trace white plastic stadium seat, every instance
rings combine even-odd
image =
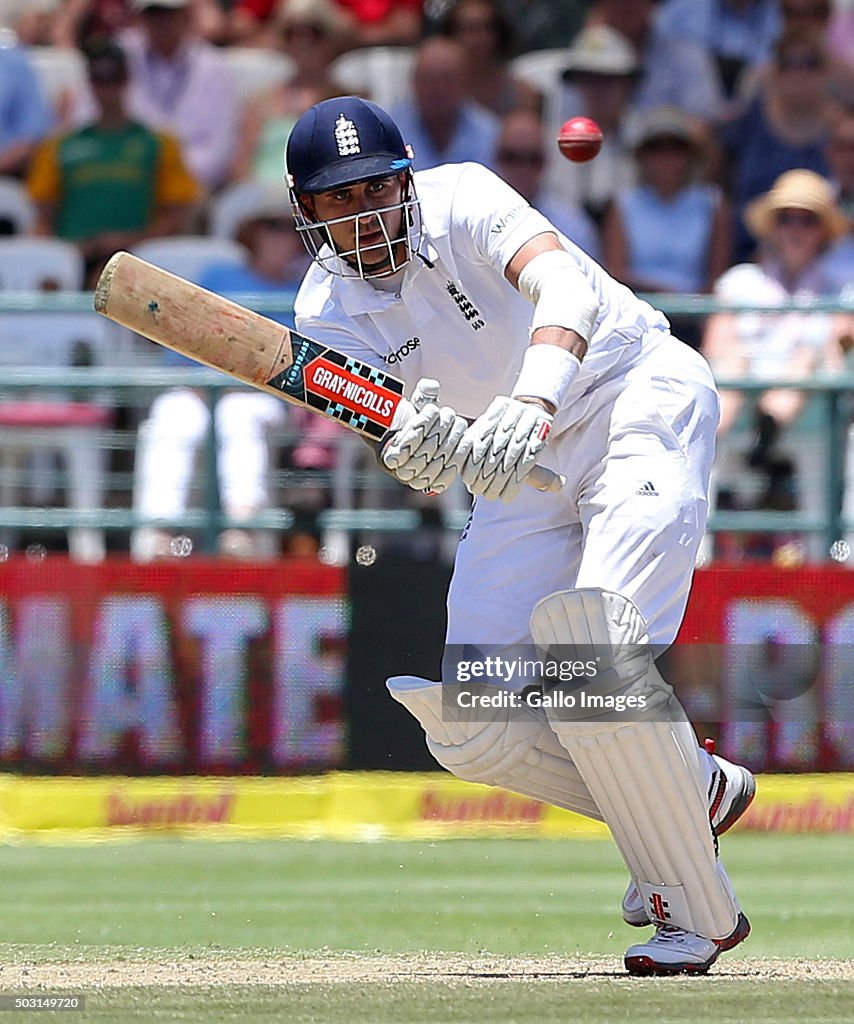
[[[215,263],[231,263],[244,266],[249,258],[248,250],[232,239],[211,237],[207,235],[179,235],[147,240],[138,244],[133,250],[135,255],[170,272],[197,283],[209,266]]]
[[[411,92],[411,75],[415,52],[413,47],[375,46],[361,48],[346,52],[334,60],[330,68],[332,78],[351,92],[365,95],[369,99],[386,108],[408,97]]]
[[[93,401],[74,401],[62,394],[24,396],[20,391],[6,393],[0,404],[0,504],[11,507],[16,499],[18,465],[23,458],[29,459],[37,500],[45,501],[46,480],[53,451],[61,454],[68,470],[67,504],[73,510],[89,512],[103,507],[105,458],[102,436],[112,417],[110,406]],[[115,336],[112,324],[94,313],[36,313],[6,313],[0,316],[0,366],[58,367],[111,361]],[[84,275],[83,259],[72,244],[56,239],[0,237],[0,289],[34,291],[47,285],[65,290],[80,291]],[[103,530],[81,527],[69,530],[68,541],[71,556],[82,561],[100,561],[105,551]]]
[[[73,99],[88,89],[88,83],[85,59],[79,50],[64,47],[35,45],[25,47],[27,54],[42,87],[46,98],[56,112],[61,114]]]
[[[210,236],[223,239],[234,239],[238,228],[244,218],[275,197],[280,197],[283,209],[287,209],[289,201],[288,194],[284,179],[277,185],[270,182],[251,179],[233,183],[227,186],[209,200],[208,207],[208,229]]]
[[[35,220],[36,213],[35,206],[26,189],[18,179],[8,176],[0,176],[0,219],[8,221],[11,225],[13,234],[20,235],[28,234],[32,230]]]
[[[241,106],[254,96],[291,77],[294,67],[292,60],[283,53],[267,48],[233,46],[222,48],[220,52],[234,78],[238,101]]]
[[[513,75],[527,82],[546,95],[555,89],[561,82],[561,74],[567,63],[567,47],[560,48],[539,50],[522,54],[512,59],[510,63],[510,69]]]
[[[0,290],[37,290],[49,286],[63,290],[81,290],[84,278],[84,262],[80,253],[72,243],[57,238],[36,238],[11,236],[0,238]]]

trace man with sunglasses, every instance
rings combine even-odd
[[[517,110],[502,118],[496,154],[495,168],[498,174],[533,207],[545,216],[555,228],[570,238],[592,258],[599,260],[600,246],[597,228],[585,210],[578,204],[554,195],[545,185],[546,149],[544,126],[540,118],[531,111]]]
[[[703,359],[670,335],[666,318],[608,275],[509,186],[480,164],[451,164],[414,174],[412,151],[387,113],[368,101],[347,96],[317,104],[299,119],[288,141],[286,162],[295,221],[314,261],[294,306],[300,331],[383,370],[395,353],[406,352],[393,369],[407,383],[412,405],[378,446],[378,458],[393,475],[416,490],[442,491],[459,475],[477,500],[458,550],[448,601],[447,643],[441,684],[406,675],[388,680],[388,689],[422,724],[435,759],[460,777],[511,789],[606,821],[634,879],[622,905],[630,924],[656,926],[654,936],[626,951],[626,969],[639,975],[706,971],[722,952],[740,943],[750,931],[716,855],[716,835],[738,819],[754,793],[751,773],[703,751],[671,688],[658,674],[651,653],[673,642],[681,620],[703,527],[719,399]],[[584,650],[593,666],[587,681],[595,707],[632,707],[626,715],[581,711],[591,703],[551,686],[558,650]],[[566,477],[560,493],[545,493],[522,485],[538,461]],[[474,706],[460,687],[475,658],[488,684]]]

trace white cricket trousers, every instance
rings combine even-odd
[[[623,378],[602,383],[584,397],[581,419],[550,441],[542,462],[566,476],[567,484],[559,494],[542,493],[526,486],[511,503],[478,499],[458,549],[448,600],[447,642],[451,645],[488,646],[493,655],[514,645],[531,643],[528,618],[538,600],[558,590],[596,587],[620,593],[636,604],[646,620],[651,644],[672,644],[684,615],[697,551],[705,531],[709,484],[719,412],[718,394],[706,360],[683,343],[669,336]]]
[[[153,402],[147,421],[141,426],[136,460],[134,505],[138,513],[148,519],[165,521],[186,511],[196,454],[205,441],[210,422],[210,411],[203,397],[190,388],[168,390]],[[287,407],[272,395],[246,392],[226,392],[216,403],[217,470],[222,504],[227,514],[263,509],[269,506],[269,454],[267,430],[284,422]]]

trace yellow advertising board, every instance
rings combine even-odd
[[[176,833],[217,838],[257,836],[373,840],[388,838],[451,838],[483,836],[602,837],[608,833],[602,824],[522,796],[497,789],[463,782],[448,774],[366,772],[294,777],[39,777],[0,775],[0,841],[110,839],[151,834]],[[736,828],[746,831],[854,833],[854,774],[759,776],[757,799]]]

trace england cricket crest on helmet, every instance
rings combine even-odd
[[[360,139],[356,125],[342,113],[335,122],[335,136],[338,147],[338,153],[342,157],[361,153]]]
[[[421,217],[412,177],[412,149],[406,145],[395,122],[381,107],[358,97],[347,96],[319,102],[300,117],[289,136],[285,158],[288,182],[297,230],[313,259],[330,272],[339,276],[384,277],[395,273],[409,262],[421,242]],[[315,213],[315,196],[388,179],[398,179],[394,201],[338,217],[322,217]]]

